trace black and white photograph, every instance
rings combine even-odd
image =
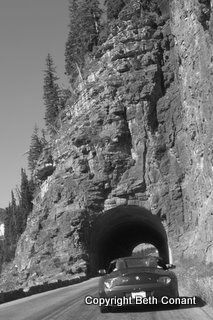
[[[213,0],[0,0],[0,182],[0,320],[6,320],[178,320],[213,319]]]

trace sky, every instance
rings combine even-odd
[[[43,83],[45,64],[45,60],[48,53],[52,55],[56,68],[57,73],[60,79],[59,84],[65,84],[67,87],[67,80],[64,74],[65,70],[64,54],[67,37],[69,29],[68,27],[69,21],[68,0],[1,0],[0,3],[0,208],[4,208],[8,205],[11,198],[11,190],[15,190],[16,186],[20,186],[21,167],[27,169],[27,157],[26,152],[29,148],[31,136],[36,123],[40,129],[45,128],[43,117],[45,110],[43,103]]]

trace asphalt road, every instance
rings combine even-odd
[[[213,310],[207,306],[198,301],[197,305],[190,307],[182,306],[178,309],[164,308],[155,307],[154,309],[146,308],[117,308],[112,312],[104,314],[100,313],[99,308],[95,305],[86,305],[84,300],[86,295],[97,296],[97,278],[94,278],[82,283],[63,288],[57,289],[53,291],[43,293],[0,305],[0,320],[80,320],[97,320],[101,319],[116,320],[135,320],[139,319],[148,320],[186,320],[199,319],[206,320],[213,319]]]

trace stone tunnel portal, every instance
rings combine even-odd
[[[132,255],[133,250],[139,243],[150,243],[156,247],[161,257],[167,262],[169,262],[169,257],[168,242],[166,232],[158,216],[153,215],[150,211],[144,208],[136,206],[120,206],[106,211],[98,218],[94,225],[91,233],[90,246],[90,269],[91,275],[97,274],[97,270],[101,268],[107,268],[110,261],[119,257]]]

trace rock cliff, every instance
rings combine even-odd
[[[96,49],[95,57],[87,61],[87,72],[79,82],[75,99],[68,100],[60,115],[61,127],[55,138],[52,139],[40,158],[36,173],[42,184],[34,199],[34,208],[28,219],[26,229],[19,240],[14,261],[6,271],[11,281],[20,286],[31,286],[36,283],[50,282],[56,279],[71,279],[76,272],[84,276],[90,272],[90,245],[93,226],[97,218],[107,211],[120,206],[137,206],[150,211],[161,219],[168,234],[169,241],[175,255],[189,257],[197,256],[207,263],[213,262],[213,244],[212,240],[213,214],[212,208],[213,200],[213,140],[212,113],[213,93],[212,86],[213,74],[211,1],[187,0],[158,1],[158,7],[155,11],[143,10],[140,0],[131,0],[121,11],[117,20],[111,27],[107,40]]]

